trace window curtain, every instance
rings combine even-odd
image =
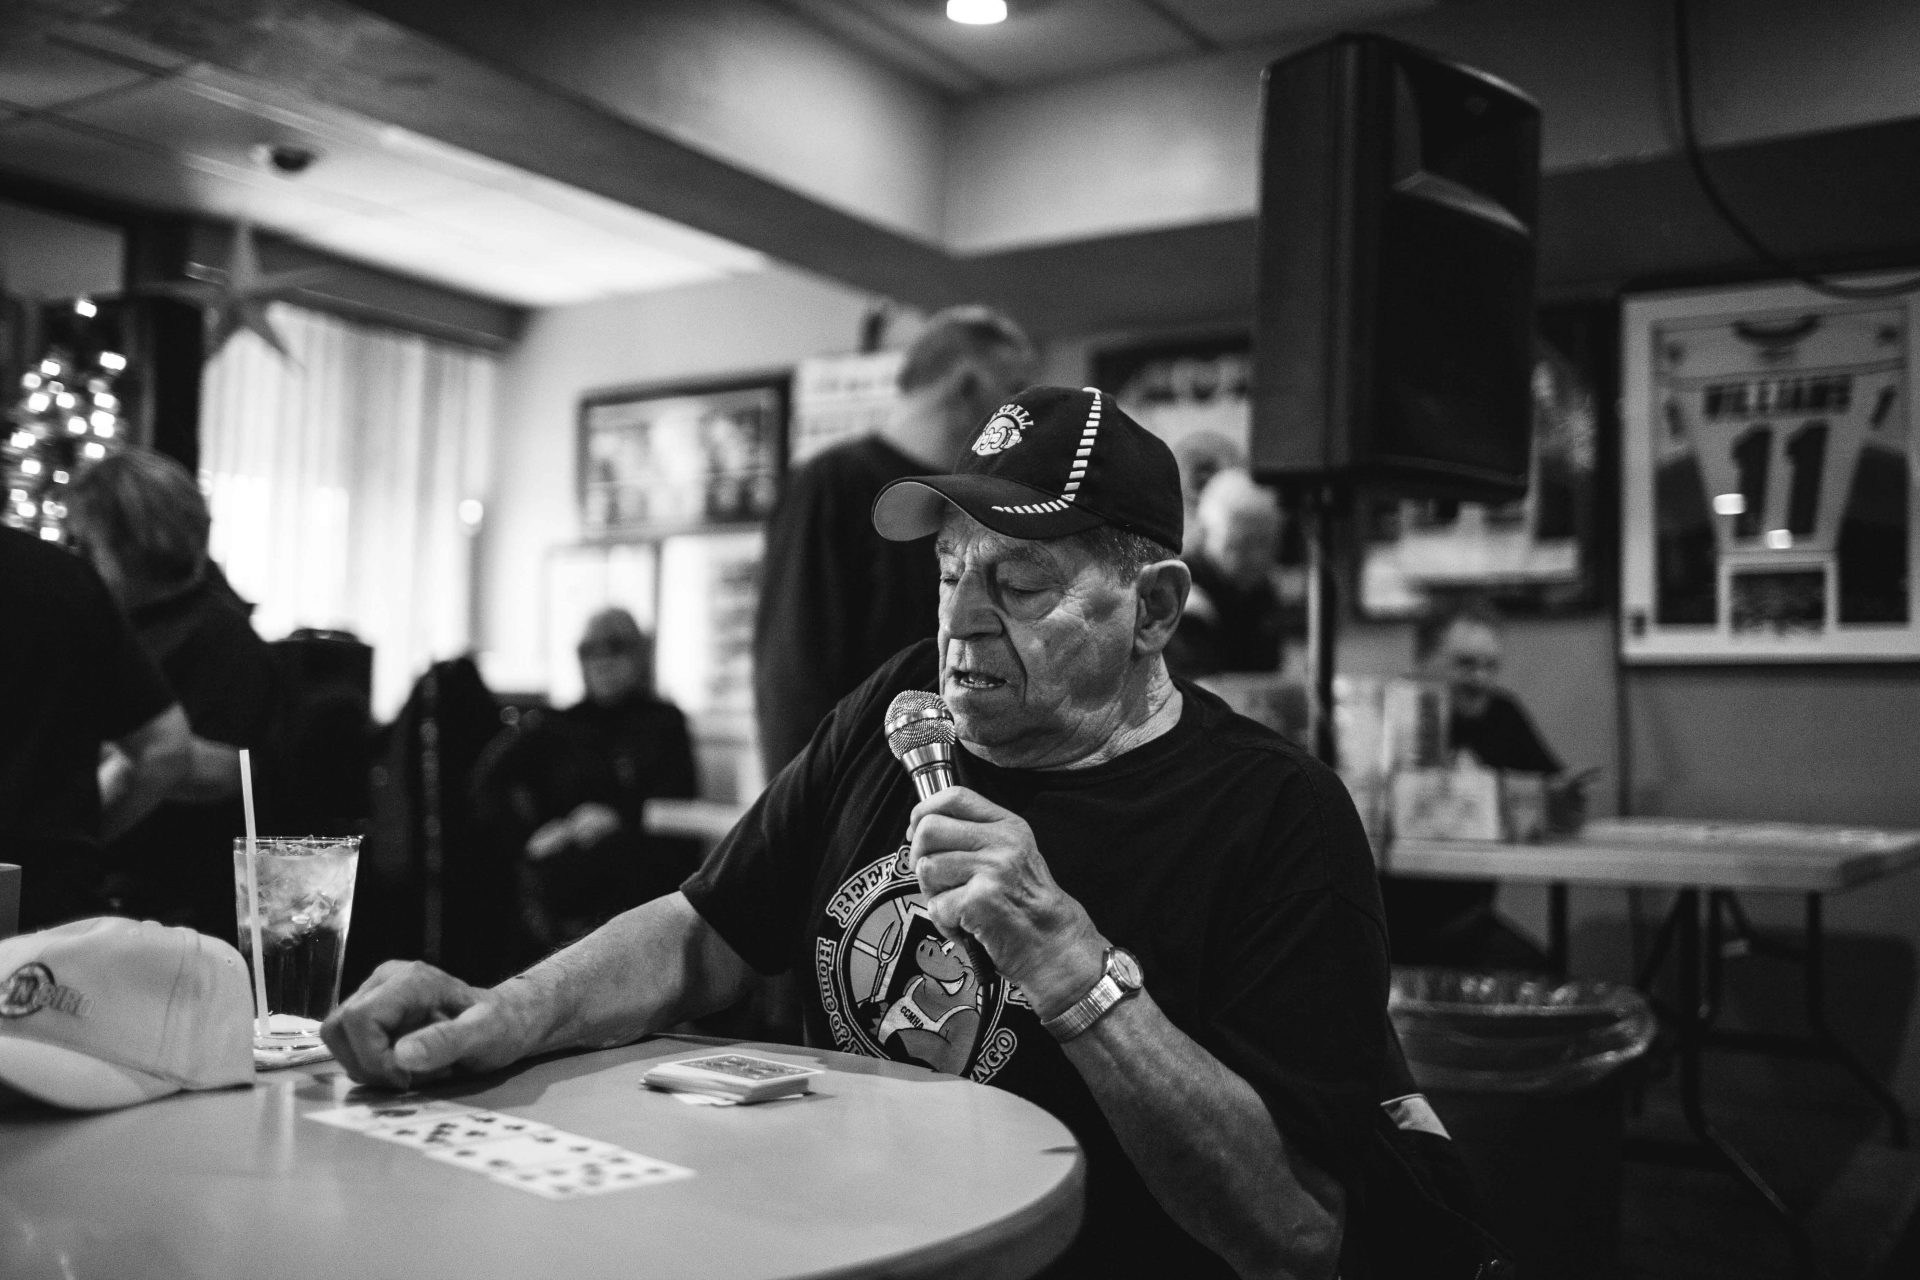
[[[374,713],[386,720],[396,714],[413,682],[431,662],[471,648],[472,534],[480,513],[476,500],[485,492],[497,361],[469,349],[276,303],[268,317],[291,355],[285,359],[250,331],[237,333],[206,366],[202,397],[201,465],[213,516],[212,552],[240,594],[258,604],[254,626],[270,640],[303,626],[349,630],[374,648]]]

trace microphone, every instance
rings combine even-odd
[[[957,733],[950,710],[938,695],[923,690],[908,690],[897,694],[890,705],[884,722],[888,746],[895,758],[908,770],[920,799],[924,800],[953,783],[952,762]]]
[[[896,695],[888,709],[884,723],[888,749],[909,773],[921,801],[954,784],[952,765],[957,732],[950,709],[938,695],[924,690],[906,690]],[[962,930],[955,940],[965,947],[978,982],[985,983],[996,973],[991,958],[978,940]]]

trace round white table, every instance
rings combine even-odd
[[[619,1049],[549,1058],[496,1075],[440,1083],[425,1094],[523,1117],[694,1170],[694,1177],[573,1200],[547,1201],[386,1141],[302,1118],[305,1112],[394,1096],[356,1088],[332,1062],[261,1075],[253,1088],[180,1095],[110,1113],[67,1113],[36,1107],[0,1112],[0,1275],[12,1280],[288,1280],[391,1276],[412,1280],[516,1280],[531,1277],[753,1280],[757,1277],[1029,1277],[1060,1254],[1080,1226],[1084,1156],[1068,1130],[1044,1111],[1004,1091],[911,1066],[789,1046],[739,1044],[742,1050],[825,1069],[809,1096],[750,1106],[698,1107],[640,1084],[650,1061],[735,1042],[659,1036]]]

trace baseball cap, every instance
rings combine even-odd
[[[876,530],[889,540],[906,541],[937,531],[950,503],[993,531],[1023,540],[1057,538],[1108,524],[1145,536],[1175,553],[1182,544],[1184,511],[1178,466],[1168,445],[1134,421],[1109,395],[1099,389],[1034,386],[1022,391],[988,418],[950,475],[903,477],[880,490],[871,513]]]
[[[245,964],[234,946],[190,929],[122,918],[103,917],[82,920],[0,941],[0,1085],[59,1107],[87,1110],[115,1109],[185,1090],[203,1090],[253,1082],[251,998]]]

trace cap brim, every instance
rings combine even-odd
[[[0,1038],[0,1084],[28,1097],[63,1108],[82,1110],[106,1110],[137,1104],[182,1090],[179,1082],[107,1063],[67,1048],[29,1040]]]
[[[1107,523],[1103,517],[1029,485],[995,476],[961,474],[902,478],[887,485],[876,498],[871,517],[876,530],[890,540],[907,541],[937,532],[951,508],[959,509],[989,529],[1010,537],[1039,540],[1067,536]]]

